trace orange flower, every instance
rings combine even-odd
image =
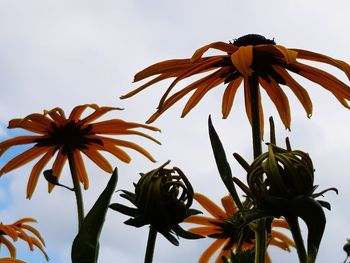
[[[16,250],[14,246],[9,239],[4,236],[11,238],[14,242],[21,239],[27,243],[31,251],[33,251],[35,246],[40,249],[48,262],[49,258],[44,249],[45,243],[38,230],[26,223],[36,222],[36,220],[31,218],[24,218],[19,220],[12,224],[6,225],[0,223],[0,245],[2,244],[6,246],[10,253],[11,259],[3,258],[5,259],[0,259],[0,262],[24,262],[16,259]],[[31,234],[34,234],[34,236],[29,235],[28,232]]]
[[[258,78],[258,82],[268,95],[277,108],[280,117],[286,128],[290,129],[291,117],[288,99],[280,85],[288,86],[296,96],[304,108],[309,118],[312,114],[312,103],[306,90],[291,76],[290,72],[295,73],[318,84],[332,93],[342,105],[349,108],[348,102],[350,98],[350,87],[328,73],[320,69],[298,62],[297,59],[321,62],[332,65],[343,71],[350,80],[350,66],[345,62],[317,53],[299,49],[289,49],[259,35],[250,34],[239,38],[232,43],[215,42],[198,49],[190,59],[177,59],[167,60],[150,66],[135,75],[134,82],[139,81],[155,75],[159,75],[136,89],[121,97],[122,99],[130,97],[158,82],[170,78],[175,78],[162,97],[156,112],[150,117],[147,123],[153,122],[165,111],[190,92],[194,92],[183,109],[181,117],[187,115],[197,104],[208,91],[221,84],[227,84],[222,98],[222,114],[224,119],[228,116],[232,107],[237,89],[244,83],[244,91],[246,112],[250,122],[252,122],[250,100],[249,77],[254,75]],[[179,91],[168,97],[173,88],[182,80],[202,73],[207,74]],[[216,49],[224,52],[224,54],[204,57],[202,56],[210,49]],[[259,95],[259,104],[261,115],[261,120],[263,121],[261,100]]]
[[[199,263],[207,263],[216,251],[220,249],[221,250],[215,262],[220,263],[222,256],[226,257],[230,257],[231,249],[235,250],[237,247],[239,239],[239,230],[236,224],[234,224],[234,217],[238,211],[238,210],[231,196],[224,196],[221,200],[224,210],[219,207],[204,195],[195,192],[194,199],[198,201],[200,205],[208,211],[213,217],[209,217],[198,215],[187,217],[184,222],[198,224],[202,226],[189,229],[188,231],[197,234],[214,238],[216,239],[203,253],[199,259]],[[294,242],[280,231],[272,230],[269,239],[269,244],[279,247],[284,250],[289,251],[290,247],[294,247]],[[254,231],[248,228],[244,234],[245,238],[242,244],[242,249],[245,250],[254,248]],[[274,219],[272,223],[272,227],[280,227],[289,229],[288,224],[285,220]],[[266,263],[270,263],[271,260],[267,252],[266,255]]]
[[[20,136],[4,141],[0,143],[0,156],[12,146],[28,144],[35,144],[34,146],[12,159],[0,169],[0,176],[13,170],[41,156],[41,158],[34,166],[31,172],[27,186],[27,198],[31,198],[36,186],[39,175],[50,160],[57,154],[52,166],[52,174],[59,178],[65,162],[70,158],[72,163],[76,168],[77,177],[86,190],[90,186],[81,153],[85,155],[103,170],[109,173],[113,171],[112,166],[99,151],[105,151],[115,156],[123,162],[130,162],[131,158],[121,147],[130,148],[139,152],[152,161],[156,161],[145,149],[134,143],[129,141],[102,136],[100,135],[136,135],[145,137],[159,143],[159,142],[147,134],[134,130],[134,128],[143,128],[159,132],[158,128],[142,124],[124,121],[120,119],[114,119],[91,123],[109,111],[119,109],[110,107],[100,107],[94,104],[77,105],[73,110],[67,119],[61,108],[55,108],[42,114],[35,113],[29,115],[23,119],[14,119],[9,122],[9,128],[21,128],[39,134]],[[88,107],[94,110],[91,114],[81,119],[82,114]],[[53,185],[49,183],[49,193],[52,189]]]

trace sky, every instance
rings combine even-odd
[[[197,48],[215,41],[229,41],[250,33],[260,34],[290,48],[300,48],[321,53],[350,62],[350,38],[348,33],[350,2],[346,0],[327,1],[323,0],[207,1],[188,0],[168,1],[153,0],[145,1],[127,0],[76,1],[60,0],[36,1],[0,0],[0,141],[5,140],[24,132],[7,130],[8,120],[59,106],[68,112],[76,105],[88,103],[125,108],[108,114],[105,118],[121,118],[129,121],[144,122],[153,113],[160,98],[169,83],[164,81],[125,101],[118,97],[137,87],[138,83],[132,83],[134,74],[153,63],[172,58],[189,58]],[[221,119],[221,100],[224,89],[222,85],[208,93],[186,118],[179,117],[187,99],[178,102],[153,124],[161,129],[162,133],[148,133],[162,142],[161,146],[140,138],[134,140],[151,152],[158,162],[154,164],[135,152],[129,152],[133,159],[130,164],[125,164],[113,158],[109,158],[119,169],[118,189],[132,189],[132,183],[138,180],[140,172],[146,172],[171,159],[170,166],[179,166],[190,179],[195,191],[206,195],[218,204],[227,191],[220,180],[212,154],[207,129],[207,120],[210,113],[223,143],[234,175],[244,180],[244,171],[234,160],[232,153],[237,152],[251,162],[252,156],[250,128],[245,113],[242,88],[238,91],[232,112],[226,120]],[[313,102],[314,110],[312,118],[308,119],[300,104],[288,89],[284,89],[289,97],[292,110],[292,124],[290,132],[285,130],[269,98],[263,92],[264,116],[274,115],[278,142],[282,143],[287,135],[290,139],[293,148],[307,151],[313,159],[315,170],[315,182],[321,190],[330,187],[338,187],[339,195],[329,192],[323,198],[332,204],[332,211],[326,211],[327,223],[317,262],[342,262],[345,257],[342,247],[350,234],[348,220],[350,213],[348,206],[350,200],[349,185],[350,113],[330,94],[318,85],[299,78],[300,83],[307,89]],[[38,220],[37,227],[45,239],[47,252],[53,263],[70,262],[70,246],[78,228],[74,195],[66,190],[58,188],[48,195],[44,178],[40,179],[32,199],[25,199],[25,190],[32,163],[0,177],[0,218],[3,223],[10,223],[22,217],[32,217]],[[137,229],[122,224],[128,217],[109,210],[101,237],[100,262],[120,262],[133,263],[142,262],[147,239],[147,227]],[[174,247],[160,235],[157,240],[154,262],[196,262],[202,252],[213,240],[207,239],[196,241],[180,240],[180,247]],[[88,160],[86,164],[89,173],[90,187],[84,194],[86,212],[107,183],[109,175],[98,169]],[[18,258],[35,263],[46,262],[38,250],[31,252],[24,245],[18,247]],[[274,262],[297,262],[296,252],[288,253],[271,248],[270,252]],[[1,166],[25,148],[17,147],[0,158]],[[343,81],[347,81],[345,75],[339,70],[319,65]],[[71,184],[67,166],[62,177],[63,183]],[[115,193],[111,202],[122,202],[121,198]],[[1,249],[0,256],[7,256],[7,249]]]

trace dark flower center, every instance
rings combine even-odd
[[[242,46],[246,46],[251,45],[256,46],[254,45],[269,44],[275,45],[276,44],[274,40],[268,39],[261,35],[255,34],[249,34],[244,36],[243,36],[236,39],[232,42],[229,42],[232,44],[239,47]]]
[[[52,131],[48,132],[46,137],[37,139],[35,142],[37,143],[36,146],[39,147],[53,146],[57,148],[62,148],[62,153],[67,155],[68,150],[78,149],[80,150],[87,149],[89,144],[94,143],[102,145],[101,141],[96,139],[92,139],[87,136],[95,134],[92,131],[92,126],[91,124],[83,128],[82,129],[82,125],[77,125],[76,121],[71,121],[66,124],[61,126],[57,126],[54,122],[52,125]]]

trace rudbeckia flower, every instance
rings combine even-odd
[[[199,259],[199,263],[208,263],[215,252],[221,249],[215,262],[218,263],[222,262],[221,258],[230,256],[232,250],[236,251],[239,240],[239,230],[234,218],[238,211],[233,199],[230,195],[223,197],[221,200],[224,210],[218,206],[205,196],[201,194],[195,193],[194,197],[197,202],[214,217],[195,215],[186,218],[184,222],[197,224],[202,226],[189,229],[188,231],[196,234],[214,238],[216,239],[203,253]],[[294,242],[280,231],[272,230],[269,238],[268,239],[268,244],[279,247],[284,250],[289,251],[290,247],[294,247]],[[241,245],[241,250],[253,249],[255,240],[254,233],[252,229],[249,228],[244,230],[244,239]],[[272,222],[272,228],[279,227],[289,229],[288,224],[285,220],[275,219]],[[266,263],[270,263],[271,259],[267,252],[266,255]]]
[[[248,118],[252,124],[251,101],[249,78],[253,76],[257,78],[260,85],[266,92],[276,107],[282,121],[286,128],[290,128],[291,119],[289,102],[287,97],[280,85],[287,86],[296,96],[304,108],[308,117],[312,116],[312,103],[307,91],[296,81],[290,73],[294,73],[318,84],[333,94],[339,102],[347,108],[349,108],[348,102],[350,98],[350,87],[332,75],[320,69],[301,63],[298,59],[325,63],[338,68],[350,78],[350,66],[343,61],[310,51],[298,49],[291,49],[277,44],[273,41],[259,35],[251,34],[237,39],[233,43],[215,42],[199,48],[190,59],[173,59],[154,64],[136,74],[134,80],[136,82],[157,75],[156,77],[136,89],[121,97],[122,99],[130,97],[160,81],[171,78],[175,78],[162,97],[156,112],[148,119],[147,123],[153,122],[164,112],[187,94],[193,92],[183,109],[181,117],[185,116],[192,110],[208,91],[221,84],[226,84],[222,100],[222,116],[227,119],[233,104],[236,92],[243,82],[244,86],[245,107]],[[169,96],[172,90],[180,81],[199,74],[204,74],[197,80]],[[222,55],[203,56],[210,48],[224,52]],[[259,94],[260,117],[263,122],[261,99]]]
[[[37,222],[36,220],[31,218],[24,218],[17,221],[12,224],[7,225],[0,223],[0,245],[2,244],[6,246],[9,252],[12,259],[7,260],[6,258],[0,260],[0,262],[24,262],[16,259],[16,249],[9,239],[10,238],[13,242],[18,241],[18,239],[25,241],[28,245],[31,251],[36,247],[40,249],[48,262],[49,258],[44,249],[45,243],[38,230],[27,223]],[[30,235],[33,234],[34,236]]]
[[[151,154],[140,146],[130,141],[107,137],[102,135],[134,135],[141,136],[159,143],[159,142],[150,136],[142,132],[135,130],[135,128],[141,128],[154,131],[159,131],[158,128],[142,124],[131,122],[127,122],[120,119],[113,119],[97,122],[93,122],[98,118],[110,111],[118,109],[110,107],[100,107],[94,104],[77,105],[73,110],[67,119],[64,112],[61,108],[55,108],[42,114],[34,113],[22,119],[14,119],[9,122],[8,128],[21,128],[37,134],[33,135],[18,136],[0,143],[0,156],[12,146],[28,144],[34,144],[34,146],[15,157],[3,166],[0,171],[0,176],[13,170],[41,156],[39,160],[34,166],[31,172],[27,186],[27,198],[31,198],[36,186],[40,174],[49,161],[56,155],[55,159],[52,166],[52,173],[58,180],[65,163],[68,158],[70,166],[74,165],[78,179],[87,190],[89,183],[81,152],[99,167],[108,173],[112,173],[112,166],[100,152],[102,151],[110,153],[122,161],[127,163],[131,160],[130,156],[120,147],[130,148],[137,151],[152,161],[155,161]],[[93,112],[82,119],[81,115],[87,108],[91,108]],[[49,183],[49,193],[54,185]]]

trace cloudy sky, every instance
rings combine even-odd
[[[346,0],[290,0],[240,1],[226,0],[208,1],[190,0],[164,1],[158,0],[138,1],[134,0],[68,1],[40,1],[0,0],[0,141],[23,133],[6,129],[9,120],[58,106],[69,112],[76,105],[87,103],[123,107],[124,111],[109,113],[108,118],[123,118],[130,121],[144,122],[154,110],[161,95],[169,82],[160,83],[135,97],[124,101],[119,100],[119,96],[138,86],[132,83],[134,74],[149,65],[164,59],[189,57],[199,47],[215,41],[228,41],[250,33],[257,33],[273,39],[279,44],[292,48],[301,48],[325,54],[350,62],[349,17],[350,3]],[[179,118],[185,100],[178,103],[154,123],[163,132],[152,135],[162,142],[162,147],[141,139],[136,140],[154,155],[159,162],[155,165],[132,151],[133,161],[127,165],[110,158],[121,172],[117,189],[132,189],[132,182],[137,181],[139,172],[145,172],[170,159],[172,165],[180,167],[189,177],[196,191],[206,195],[218,203],[226,191],[218,176],[207,133],[207,117],[211,114],[216,128],[224,144],[234,174],[244,180],[244,172],[232,158],[232,152],[238,152],[248,160],[252,159],[250,128],[245,115],[242,89],[238,92],[233,111],[227,120],[222,120],[220,112],[223,86],[210,92],[196,108],[184,119]],[[293,147],[310,153],[316,169],[316,183],[322,189],[333,186],[339,189],[339,196],[331,192],[324,197],[332,203],[332,211],[326,211],[328,221],[317,262],[342,262],[345,257],[342,247],[350,232],[348,221],[350,196],[349,189],[350,112],[341,106],[333,96],[315,84],[299,79],[309,92],[314,104],[314,113],[312,119],[307,119],[301,106],[287,89],[292,109],[292,132],[285,131],[270,100],[263,94],[265,114],[276,116],[276,128],[280,143],[289,135]],[[31,201],[25,199],[25,188],[32,164],[30,164],[0,177],[0,218],[3,223],[9,223],[23,217],[34,217],[40,222],[36,226],[45,238],[48,252],[52,263],[70,262],[70,245],[76,233],[77,224],[74,194],[58,188],[49,195],[42,177]],[[109,211],[101,239],[100,262],[142,262],[147,238],[147,228],[135,229],[122,224],[128,217]],[[159,235],[153,262],[196,262],[200,254],[211,243],[209,239],[196,242],[181,240],[179,247],[174,247]],[[109,176],[87,161],[91,188],[83,193],[87,211],[107,183]],[[44,263],[44,257],[38,252],[29,253],[26,247],[18,246],[18,257],[29,262]],[[288,254],[275,249],[270,249],[274,262],[297,262],[296,253]],[[0,166],[23,149],[16,148],[5,155],[0,160]],[[346,82],[345,74],[332,68],[324,67],[339,78]],[[71,184],[68,172],[66,168],[62,177],[65,184]],[[113,202],[121,201],[119,195],[114,195]],[[1,249],[0,256],[8,255],[6,249]]]

